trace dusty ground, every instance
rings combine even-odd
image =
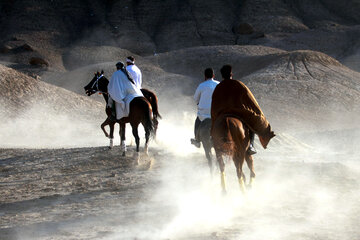
[[[224,197],[220,193],[219,179],[217,173],[211,178],[201,151],[182,155],[156,147],[151,148],[150,157],[141,156],[141,165],[135,165],[132,146],[127,157],[119,157],[119,147],[109,150],[107,147],[56,149],[0,149],[0,239],[183,239],[359,239],[360,231],[357,227],[360,211],[360,204],[358,200],[360,196],[360,169],[357,165],[359,159],[355,156],[350,158],[340,154],[337,162],[323,154],[315,156],[297,154],[291,156],[274,148],[268,152],[261,151],[256,158],[257,181],[255,188],[248,192],[246,197],[241,195],[237,184],[233,166],[227,164],[228,195]]]
[[[80,238],[97,237],[91,233],[73,234],[65,230],[57,229],[61,226],[80,222],[84,219],[108,215],[120,207],[132,206],[145,199],[146,186],[152,188],[156,179],[152,180],[153,171],[149,171],[151,164],[151,159],[147,158],[137,167],[132,157],[119,157],[120,149],[116,148],[110,151],[107,147],[98,147],[94,148],[62,149],[47,149],[43,150],[29,149],[1,149],[1,208],[1,239],[20,239],[61,236],[65,239],[72,237],[76,239]]]

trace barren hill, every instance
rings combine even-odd
[[[51,113],[70,115],[76,118],[81,118],[85,119],[91,117],[89,116],[96,118],[104,115],[103,105],[98,102],[64,89],[49,84],[39,80],[35,79],[10,68],[0,65],[0,113],[2,117],[12,117],[17,116],[29,110],[34,107],[39,108],[38,115],[37,117],[45,116],[46,114]]]
[[[198,84],[202,81],[204,68],[214,67],[217,79],[221,79],[219,68],[225,64],[231,64],[233,68],[234,78],[244,81],[252,91],[267,115],[280,128],[288,130],[298,127],[303,129],[307,126],[327,128],[326,122],[332,125],[334,121],[352,125],[353,120],[360,111],[358,104],[360,100],[360,74],[348,68],[335,59],[321,52],[309,51],[286,51],[278,49],[260,46],[234,46],[225,45],[221,46],[194,47],[162,53],[155,56],[143,57],[138,56],[137,64],[142,69],[144,77],[144,87],[154,90],[160,98],[160,104],[176,102],[178,98],[188,98],[187,102],[193,106],[191,98]],[[83,94],[83,88],[91,79],[94,71],[105,70],[105,74],[108,78],[115,71],[114,62],[102,62],[93,58],[91,54],[85,54],[83,60],[97,63],[58,75],[44,76],[43,80],[58,84],[70,90]],[[96,48],[89,48],[89,53],[96,52]],[[182,105],[182,109],[188,109],[187,105]]]
[[[199,80],[193,83],[195,88],[202,78],[201,74],[206,67],[213,67],[217,72],[217,78],[222,79],[218,71],[223,64],[231,64],[233,68],[234,78],[241,80],[248,85],[269,117],[280,126],[288,130],[296,128],[317,127],[330,127],[324,123],[332,124],[339,123],[347,124],[353,122],[360,112],[360,108],[358,104],[360,100],[360,74],[348,68],[335,59],[321,52],[309,51],[294,51],[288,52],[276,49],[257,46],[216,46],[212,47],[201,47],[181,50],[165,53],[151,58],[167,71],[186,75]]]
[[[83,95],[83,86],[90,81],[95,71],[105,70],[105,76],[110,77],[114,70],[114,63],[134,54],[143,73],[144,87],[155,90],[160,97],[160,103],[172,104],[183,98],[191,106],[191,96],[203,77],[203,70],[207,67],[213,67],[219,80],[219,68],[226,63],[234,65],[234,78],[243,80],[252,90],[269,117],[281,123],[286,115],[288,120],[284,126],[291,126],[300,121],[310,120],[321,124],[324,120],[339,116],[356,115],[359,109],[356,104],[359,100],[359,73],[346,68],[342,63],[356,70],[359,60],[360,19],[358,14],[360,7],[358,0],[350,0],[345,3],[332,0],[298,1],[277,0],[231,1],[212,0],[208,1],[128,1],[87,1],[37,1],[23,0],[13,1],[5,0],[0,2],[0,59],[10,67],[47,82]],[[23,84],[35,89],[43,89],[40,94],[26,93],[30,102],[53,101],[45,98],[55,95],[60,108],[78,110],[62,100],[75,98],[86,107],[93,100],[81,98],[68,92],[32,79],[33,83]],[[20,102],[15,89],[8,98],[1,99],[14,108]],[[19,72],[12,72],[6,68],[10,75],[18,76]],[[20,93],[24,91],[22,87],[13,87]],[[13,86],[8,81],[8,89]]]
[[[69,55],[74,46],[111,46],[126,49],[136,54],[145,56],[157,53],[197,46],[230,45],[264,45],[289,50],[300,50],[309,49],[323,52],[340,60],[353,55],[355,50],[350,49],[358,43],[360,34],[359,19],[360,3],[356,0],[349,0],[345,2],[330,0],[300,1],[274,0],[238,1],[234,0],[228,1],[217,0],[203,1],[158,0],[150,1],[134,1],[126,0],[118,1],[90,0],[72,1],[40,1],[20,0],[16,1],[4,0],[0,2],[0,59],[15,62],[29,64],[33,57],[44,61],[31,61],[35,66],[44,66],[57,69],[72,69],[76,68],[76,63],[69,65]]]

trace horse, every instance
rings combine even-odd
[[[150,133],[152,133],[155,137],[158,126],[158,119],[162,119],[158,110],[157,97],[154,93],[146,89],[140,89],[145,97],[135,97],[130,103],[130,112],[128,117],[125,117],[119,120],[112,116],[112,113],[106,110],[107,118],[100,126],[106,137],[110,138],[110,144],[109,148],[113,148],[113,136],[115,123],[119,123],[120,128],[119,134],[121,139],[121,149],[123,152],[123,156],[125,156],[126,149],[125,140],[126,140],[125,135],[126,123],[130,123],[132,127],[132,132],[135,138],[136,146],[136,151],[139,152],[139,146],[140,140],[138,134],[137,128],[140,123],[144,126],[145,132],[145,137],[146,141],[144,150],[147,155],[148,151],[148,144]],[[84,87],[86,95],[90,96],[97,92],[102,94],[107,106],[108,96],[107,88],[109,81],[104,75],[104,71],[94,73],[94,78]],[[108,124],[110,128],[110,134],[108,134],[105,128]]]
[[[200,122],[198,133],[199,139],[202,144],[205,154],[210,169],[210,173],[212,176],[213,170],[212,155],[211,150],[213,147],[213,146],[210,134],[211,128],[211,119],[209,118],[207,118]]]
[[[234,162],[241,191],[246,194],[246,178],[242,168],[244,162],[245,160],[250,171],[250,180],[248,186],[251,188],[254,182],[256,174],[255,173],[253,159],[247,150],[250,144],[249,133],[249,129],[241,120],[238,116],[229,114],[222,114],[214,120],[211,132],[212,140],[220,170],[222,192],[226,194],[225,171],[225,165],[223,157],[225,155],[230,156]],[[261,136],[261,143],[265,149],[270,139],[275,136],[273,132],[269,131],[269,134]]]

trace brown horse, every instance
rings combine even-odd
[[[121,147],[123,152],[123,156],[125,156],[126,149],[125,140],[126,140],[125,135],[126,123],[130,123],[132,127],[132,131],[135,138],[136,144],[136,151],[139,152],[139,147],[140,137],[139,139],[137,128],[141,122],[144,127],[145,131],[145,135],[146,141],[144,150],[147,155],[148,149],[148,144],[150,133],[153,133],[155,137],[158,124],[158,120],[161,116],[158,111],[157,97],[154,93],[146,89],[140,89],[145,97],[138,97],[133,99],[130,103],[130,111],[129,116],[118,120],[113,116],[111,112],[106,111],[108,116],[106,120],[101,124],[101,128],[104,132],[105,136],[110,138],[110,148],[114,147],[113,146],[113,139],[114,127],[115,123],[119,123],[120,127],[119,133],[121,138]],[[108,99],[107,87],[109,82],[107,78],[103,75],[104,73],[103,71],[100,73],[98,72],[94,74],[94,76],[90,83],[84,87],[86,94],[89,96],[97,92],[102,93],[107,105]],[[110,134],[108,134],[104,127],[109,125],[110,129]]]
[[[216,118],[212,127],[212,134],[213,144],[215,151],[221,174],[221,184],[223,193],[226,193],[225,172],[225,166],[223,158],[224,155],[228,155],[232,158],[236,168],[236,171],[241,190],[244,194],[246,191],[245,185],[246,179],[242,169],[243,164],[245,160],[250,170],[250,176],[249,187],[251,187],[254,181],[256,175],[255,174],[253,160],[252,156],[247,151],[250,143],[249,136],[249,128],[245,125],[242,122],[237,116],[229,114],[223,114]],[[261,142],[265,149],[264,142],[267,144],[274,135],[270,130],[269,134],[261,136]]]
[[[242,165],[246,159],[250,171],[250,186],[252,186],[255,176],[253,161],[247,150],[250,144],[249,135],[249,129],[258,135],[262,145],[265,149],[271,138],[275,136],[274,132],[271,129],[270,123],[268,122],[254,96],[248,88],[240,81],[232,79],[231,66],[226,64],[221,70],[222,75],[224,79],[217,85],[212,95],[211,114],[212,123],[211,132],[215,151],[221,173],[221,184],[223,192],[227,192],[226,191],[223,155],[228,155],[232,158],[235,165],[238,178],[242,192],[245,192],[245,176],[242,170]]]
[[[221,184],[223,193],[226,193],[225,174],[225,165],[223,157],[224,155],[228,155],[232,158],[235,165],[238,178],[241,190],[245,193],[245,176],[242,170],[242,166],[245,159],[250,170],[250,186],[252,185],[255,175],[252,156],[247,153],[248,148],[250,143],[249,138],[249,131],[243,125],[241,121],[237,118],[233,116],[229,115],[224,115],[217,118],[214,123],[213,127],[212,136],[214,148],[216,153],[216,157],[219,165],[221,176]]]

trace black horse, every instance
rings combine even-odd
[[[111,112],[107,111],[106,112],[108,116],[106,120],[101,124],[101,128],[103,131],[106,137],[110,138],[110,148],[114,147],[113,146],[113,139],[114,127],[115,123],[119,123],[120,127],[119,133],[121,138],[121,146],[124,157],[126,150],[125,139],[125,129],[126,123],[130,123],[132,127],[132,132],[135,138],[136,144],[136,151],[139,152],[139,144],[140,140],[137,128],[141,122],[144,127],[145,131],[145,135],[146,141],[144,150],[147,155],[148,149],[148,144],[150,133],[152,133],[155,137],[158,125],[158,121],[161,117],[158,111],[158,100],[156,95],[152,92],[146,89],[140,89],[145,97],[137,97],[133,99],[130,103],[130,109],[129,116],[118,120],[114,117],[113,117]],[[88,85],[84,87],[86,94],[89,96],[97,92],[103,95],[107,106],[108,99],[108,95],[107,88],[109,81],[104,75],[103,71],[95,73],[93,78]],[[110,129],[110,134],[108,134],[104,127],[109,125]]]
[[[211,132],[211,119],[208,118],[200,122],[198,133],[199,139],[203,146],[206,158],[208,161],[208,163],[210,170],[211,175],[213,172],[212,154],[211,150],[213,147],[213,146],[210,134]]]

